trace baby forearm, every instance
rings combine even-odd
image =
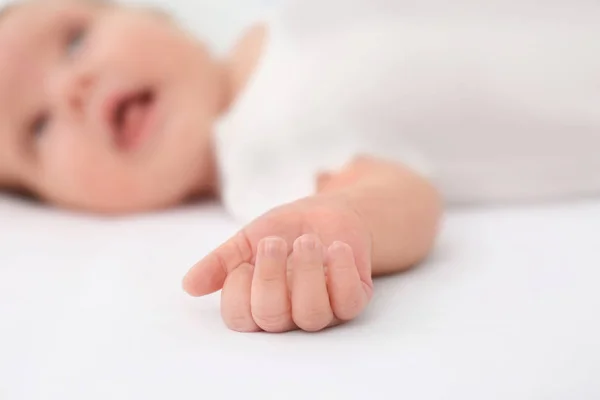
[[[372,236],[372,259],[373,275],[387,274],[407,269],[421,261],[431,250],[434,245],[442,212],[441,200],[435,188],[426,180],[404,167],[375,160],[366,160],[351,167],[332,180],[331,184],[324,188],[323,193],[335,196],[343,196],[343,201],[348,201],[365,222]]]

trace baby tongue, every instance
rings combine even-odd
[[[122,144],[126,147],[131,147],[135,144],[136,140],[139,136],[142,129],[146,108],[145,103],[140,101],[134,101],[128,107],[123,123],[121,133]]]

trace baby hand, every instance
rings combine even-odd
[[[193,267],[184,280],[184,287],[190,295],[201,296],[222,289],[221,312],[225,323],[230,329],[243,332],[261,331],[282,332],[298,329],[314,332],[356,318],[366,307],[372,296],[372,287],[370,257],[370,238],[357,214],[342,203],[328,199],[311,198],[281,207],[256,220]]]

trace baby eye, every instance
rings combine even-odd
[[[47,130],[49,124],[50,118],[48,113],[42,112],[34,118],[30,127],[30,133],[33,138],[37,140],[42,137]]]
[[[66,49],[68,55],[71,56],[77,53],[81,48],[87,33],[87,29],[83,27],[80,27],[75,29],[70,32],[67,40]]]

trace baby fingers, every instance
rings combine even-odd
[[[250,301],[252,280],[253,278],[253,265],[246,263],[237,268],[228,275],[221,293],[221,314],[224,322],[229,329],[240,332],[256,332],[261,330],[254,320],[252,315]]]
[[[328,281],[327,283],[331,305],[335,315],[339,320],[348,321],[357,317],[365,308],[369,300],[368,295],[362,282],[356,266],[352,248],[347,244],[340,242],[335,242],[329,247],[327,256],[328,262]]]
[[[316,235],[304,235],[296,240],[294,244],[294,250],[290,261],[292,273],[291,287],[292,295],[292,310],[293,320],[300,329],[312,332],[321,330],[332,324],[334,317],[330,304],[324,270],[323,247]]]
[[[347,244],[340,242],[333,243],[326,252],[317,235],[304,235],[294,242],[292,254],[288,257],[288,246],[284,239],[275,237],[262,239],[258,246],[255,265],[243,264],[228,275],[222,294],[222,315],[227,326],[231,329],[242,332],[264,331],[274,333],[290,331],[299,328],[305,331],[315,332],[340,323],[354,319],[364,310],[369,300],[369,290],[361,280],[355,261],[352,248]],[[328,269],[325,275],[325,263]]]
[[[251,290],[251,307],[253,319],[259,327],[265,331],[273,333],[283,332],[296,329],[291,314],[291,308],[287,280],[287,243],[281,238],[264,238],[259,244]]]

